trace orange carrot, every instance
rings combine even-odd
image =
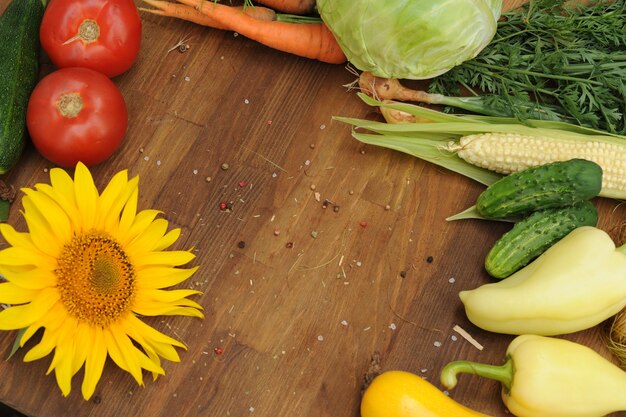
[[[315,9],[315,0],[256,0],[261,4],[278,11],[300,15],[305,15],[313,13]]]
[[[230,6],[223,5],[210,0],[177,0],[185,5],[192,6],[204,14],[211,17],[214,21],[248,38],[274,49],[304,57],[318,60],[323,62],[337,64],[345,62],[346,57],[333,35],[324,23],[295,23],[261,20],[253,18]]]
[[[198,24],[204,26],[225,30],[230,30],[230,25],[227,26],[218,22],[210,16],[201,12],[195,8],[185,4],[176,3],[168,1],[158,0],[143,0],[155,9],[139,8],[139,10],[158,15],[172,17]],[[256,19],[272,21],[276,19],[276,13],[271,9],[265,7],[237,6],[233,6],[233,8]]]
[[[219,24],[212,18],[200,12],[192,7],[186,5],[159,0],[144,0],[144,2],[155,8],[151,9],[139,7],[138,9],[152,14],[176,18],[216,29],[229,29]]]

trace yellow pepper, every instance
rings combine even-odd
[[[388,371],[376,376],[364,392],[361,402],[361,417],[490,417],[484,414],[476,412],[454,401],[426,380],[412,373],[403,371]]]
[[[441,375],[441,383],[449,389],[453,388],[457,382],[457,374],[463,372],[495,379],[502,383],[502,397],[503,401],[512,414],[518,417],[600,417],[614,412],[626,410],[626,372],[586,346],[563,339],[533,335],[523,335],[515,338],[508,346],[505,364],[500,366],[489,365],[466,361],[451,362],[443,368]]]
[[[571,333],[592,327],[616,314],[626,306],[626,246],[617,248],[608,234],[597,228],[585,226],[574,230],[525,267],[509,277],[494,283],[485,284],[473,290],[461,291],[459,295],[469,320],[482,329],[494,332],[517,335],[524,334],[535,334],[549,336]]]

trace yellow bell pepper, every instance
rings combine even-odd
[[[461,291],[459,296],[464,305],[466,314],[470,321],[482,329],[494,332],[517,335],[524,334],[535,334],[549,336],[571,333],[592,327],[616,314],[626,306],[626,246],[617,248],[607,233],[595,227],[585,226],[574,230],[525,267],[509,277],[494,283],[485,284],[473,290]]]
[[[457,384],[457,374],[463,372],[495,379],[502,383],[502,399],[511,413],[518,417],[600,417],[614,412],[626,410],[626,372],[586,346],[563,339],[533,335],[523,335],[515,338],[509,345],[504,365],[497,366],[465,361],[452,362],[445,366],[441,373],[441,383],[450,390]]]
[[[361,417],[489,417],[489,416],[472,410],[454,401],[426,380],[412,373],[403,371],[387,371],[377,376],[366,389],[361,400]]]

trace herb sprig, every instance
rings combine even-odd
[[[565,121],[618,134],[626,134],[625,114],[626,110],[626,5],[624,0],[596,2],[582,7],[564,6],[565,1],[545,0],[531,0],[519,9],[504,13],[493,41],[473,60],[467,61],[431,81],[428,91],[446,96],[459,96],[461,86],[478,96],[484,115],[512,115],[521,120],[536,118]]]

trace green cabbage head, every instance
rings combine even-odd
[[[467,60],[474,58],[493,38],[501,12],[502,0],[317,0],[317,9],[322,19],[333,33],[348,59],[358,70],[370,72],[379,77],[402,79],[426,79],[436,77]]]

